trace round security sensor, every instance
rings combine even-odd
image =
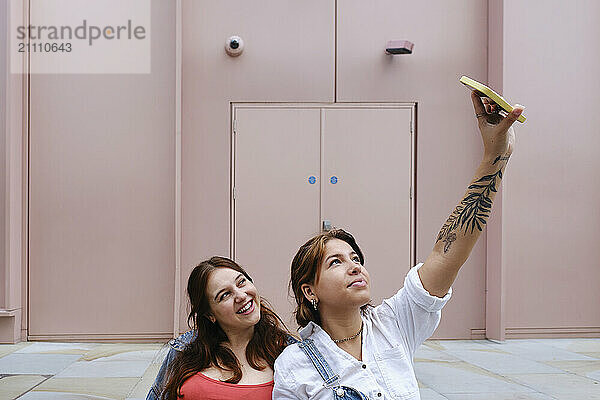
[[[226,41],[225,46],[225,50],[228,55],[234,57],[236,57],[243,53],[244,46],[244,42],[242,38],[238,36],[230,36]]]

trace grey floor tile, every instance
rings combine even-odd
[[[487,349],[486,344],[487,346],[488,341],[480,340],[440,340],[438,341],[433,341],[432,345],[436,345],[434,349],[450,353],[457,351],[483,349]]]
[[[447,397],[443,396],[432,389],[428,388],[423,388],[421,389],[420,390],[420,394],[421,400],[448,400]]]
[[[600,382],[600,371],[595,371],[590,373],[589,374],[588,372],[587,377],[596,381]]]
[[[570,399],[575,399],[575,396],[589,396],[588,400],[595,396],[600,399],[600,383],[591,379],[573,374],[566,373],[564,374],[529,374],[507,375],[514,381],[532,388],[536,391],[555,397],[563,397],[567,396]]]
[[[20,400],[115,400],[114,398],[99,396],[83,394],[79,394],[66,392],[29,392],[18,398]]]
[[[0,379],[0,399],[14,399],[31,389],[45,380],[46,380],[46,377],[37,375],[16,375],[12,376],[7,376]]]
[[[533,341],[540,343],[551,346],[563,349],[568,351],[581,353],[586,352],[600,352],[600,339],[590,338],[577,338],[573,339],[536,339]]]
[[[72,352],[72,354],[83,354],[97,346],[99,344],[87,343],[65,343],[43,342],[35,342],[30,344],[30,345],[16,351],[15,354],[47,353],[58,354],[68,354],[68,352]]]
[[[486,346],[519,356],[520,357],[534,361],[544,361],[589,360],[593,358],[578,353],[566,350],[543,343],[537,342],[532,340],[524,341],[507,340],[505,343],[500,343],[488,342]]]
[[[15,352],[30,345],[30,343],[24,342],[20,343],[14,344],[4,344],[0,345],[0,357],[3,357],[7,355]]]
[[[499,392],[509,392],[513,393],[524,392],[532,392],[533,390],[511,381],[505,378],[464,362],[430,362],[415,364],[415,372],[418,379],[426,386],[445,396],[452,393],[472,393]]]
[[[137,383],[135,387],[127,394],[128,398],[145,398],[151,387],[160,369],[160,365],[152,363],[144,373],[141,379]]]
[[[425,346],[421,346],[415,353],[414,358],[415,362],[424,361],[460,361],[460,359],[448,353],[433,349]]]
[[[600,395],[596,394],[582,393],[570,393],[568,394],[562,394],[554,395],[553,398],[557,400],[600,400]]]
[[[490,352],[478,350],[466,350],[462,351],[456,351],[452,354],[461,360],[485,369],[491,372],[502,375],[507,374],[532,373],[564,373],[561,369],[538,362],[522,358],[512,354]]]
[[[56,378],[118,378],[141,377],[144,373],[150,364],[151,360],[143,361],[80,361],[72,364],[56,375]]]
[[[575,361],[548,361],[544,363],[546,364],[559,369],[566,372],[598,380],[598,375],[596,375],[600,373],[600,360],[579,360]]]
[[[37,392],[45,394],[50,393],[65,393],[66,398],[84,399],[86,395],[92,398],[125,399],[139,380],[139,378],[77,378],[60,378],[52,377],[33,389],[33,392]],[[68,397],[69,394],[74,397]]]
[[[121,353],[101,358],[98,359],[98,361],[148,361],[152,362],[156,356],[159,351],[157,350],[142,350],[140,351],[134,351]]]
[[[56,374],[80,358],[80,355],[50,354],[13,354],[15,353],[0,358],[0,374],[27,374],[50,375]]]
[[[554,398],[540,393],[480,393],[478,394],[453,394],[447,395],[448,400],[554,400]]]

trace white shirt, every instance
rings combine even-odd
[[[299,331],[302,339],[311,338],[331,368],[340,378],[339,384],[357,389],[371,399],[387,399],[420,400],[419,390],[414,371],[413,358],[416,349],[433,334],[439,323],[441,316],[441,310],[451,297],[452,289],[442,298],[432,296],[425,290],[417,273],[423,263],[419,263],[411,269],[405,278],[404,285],[396,294],[378,306],[367,310],[362,317],[363,323],[362,362],[358,360],[338,347],[321,327],[311,322]],[[307,356],[296,343],[287,347],[275,361],[273,399],[333,399],[332,390],[323,386],[323,380]]]

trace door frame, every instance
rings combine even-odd
[[[55,337],[47,337],[36,335],[30,335],[30,266],[29,262],[30,248],[29,244],[30,234],[29,214],[30,208],[30,179],[29,175],[30,167],[30,101],[31,97],[30,82],[30,57],[26,51],[23,55],[23,70],[20,78],[20,88],[15,85],[11,86],[11,94],[8,89],[6,95],[21,96],[22,131],[18,132],[22,141],[22,152],[18,156],[14,154],[15,166],[19,165],[22,169],[21,180],[11,184],[11,191],[20,191],[22,212],[20,224],[18,228],[21,232],[19,245],[21,249],[18,268],[20,273],[18,277],[21,291],[20,304],[22,313],[18,313],[18,321],[20,332],[20,337],[15,334],[14,343],[21,341],[55,340]],[[172,334],[168,337],[162,336],[158,339],[177,338],[180,334],[181,282],[182,216],[182,113],[183,33],[182,28],[183,0],[175,0],[173,7],[175,8],[175,102],[173,106],[175,113],[175,122],[173,126],[173,131],[175,138],[175,173],[174,188],[175,206],[173,210],[175,217],[174,241],[175,245],[174,274],[175,278],[173,288],[174,293],[173,322]],[[23,16],[23,26],[29,26],[31,18],[31,6],[28,0],[21,4]],[[123,342],[133,342],[137,343],[155,341],[156,337],[149,338],[145,337],[139,338],[137,336],[132,338],[120,337],[116,340]],[[10,9],[12,2],[8,2],[7,9]],[[11,16],[10,11],[7,14],[7,20]],[[100,340],[110,342],[110,338]],[[18,229],[11,225],[10,230]]]
[[[237,110],[244,109],[373,109],[407,109],[411,111],[410,129],[411,141],[411,181],[410,190],[411,194],[410,231],[410,265],[416,265],[416,253],[417,181],[417,116],[418,102],[342,102],[332,103],[314,102],[306,103],[276,102],[269,103],[251,102],[230,102],[230,189],[229,204],[230,208],[229,257],[235,261],[235,201],[234,194],[235,188],[236,122]],[[322,132],[323,115],[321,116],[321,136]]]

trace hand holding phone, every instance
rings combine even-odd
[[[468,77],[463,75],[460,79],[461,84],[462,83],[470,89],[477,92],[483,96],[487,97],[495,104],[496,104],[509,114],[514,108],[505,99],[490,88],[483,84]],[[523,123],[526,121],[526,117],[522,113],[517,119],[518,122]]]

